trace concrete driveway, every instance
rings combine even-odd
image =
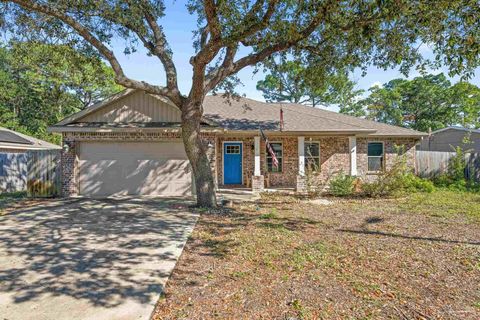
[[[155,304],[198,217],[185,209],[186,202],[170,199],[146,199],[113,199],[99,200],[83,199],[51,200],[42,205],[17,211],[0,217],[0,319],[19,319],[97,319],[149,319]]]

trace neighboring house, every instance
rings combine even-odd
[[[260,192],[266,183],[271,187],[288,187],[305,191],[305,163],[315,164],[318,169],[319,178],[324,180],[341,171],[354,175],[363,176],[372,175],[391,165],[397,153],[397,146],[403,145],[410,165],[413,169],[415,157],[415,146],[425,133],[366,120],[303,105],[266,103],[244,98],[228,101],[218,95],[205,97],[202,132],[217,185],[221,187],[246,186]],[[79,195],[94,196],[125,195],[190,195],[192,190],[192,175],[181,137],[181,112],[166,99],[136,90],[128,89],[61,121],[49,130],[63,134],[63,192],[65,196]],[[274,166],[259,132],[261,126],[274,148],[279,161],[278,169]],[[280,131],[280,108],[283,108],[284,122]]]
[[[28,166],[28,160],[33,153],[44,150],[58,150],[62,147],[1,127],[0,128],[0,193],[7,192],[25,191],[27,188]]]
[[[453,152],[453,148],[459,146],[466,150],[470,150],[476,153],[480,153],[480,130],[451,126],[453,127],[448,127],[432,132],[429,136],[424,138],[418,148],[418,150],[427,151],[432,151]],[[466,138],[468,138],[472,143],[464,144]]]

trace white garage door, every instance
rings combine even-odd
[[[191,195],[192,178],[190,166],[182,142],[82,142],[80,146],[79,159],[79,186],[81,195],[96,196],[125,195],[151,195],[176,196]]]

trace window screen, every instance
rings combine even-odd
[[[267,168],[268,172],[282,172],[283,168],[283,152],[282,143],[270,143],[271,146],[279,163],[278,168],[274,166],[273,165],[273,160],[267,149],[266,152]]]
[[[382,142],[369,142],[368,145],[368,171],[373,171],[371,172],[379,171],[383,170],[384,162],[384,147]]]
[[[320,150],[319,143],[317,142],[306,142],[304,146],[305,164],[305,168],[306,170],[315,171],[320,171]]]

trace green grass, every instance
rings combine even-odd
[[[26,192],[16,192],[12,193],[0,193],[0,214],[3,214],[4,209],[6,209],[11,203],[27,197],[27,196]]]
[[[480,310],[480,301],[476,302],[473,304],[474,307]]]
[[[268,219],[273,219],[277,218],[277,210],[276,208],[272,208],[269,213],[262,214],[259,218],[261,219],[270,220]]]
[[[431,193],[415,193],[410,195],[403,201],[399,205],[401,209],[419,213],[442,217],[448,217],[456,215],[465,215],[475,220],[480,221],[480,193],[464,192],[439,189]]]

